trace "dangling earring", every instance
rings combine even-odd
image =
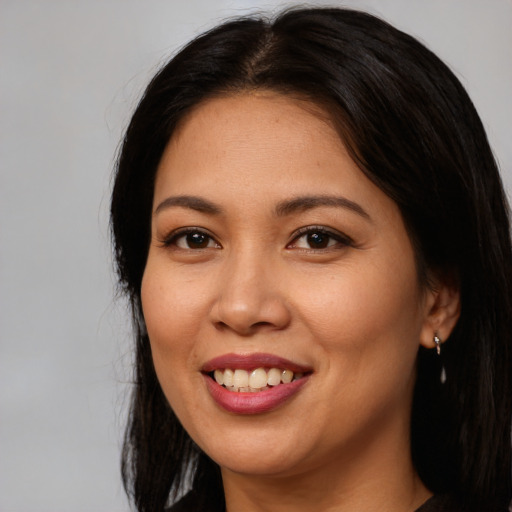
[[[434,335],[434,342],[436,346],[437,354],[440,355],[441,353],[441,340],[437,334],[436,332]]]
[[[436,332],[433,339],[436,346],[436,350],[439,357],[441,354],[441,345],[442,341],[438,335],[438,333]],[[444,365],[442,365],[440,380],[441,384],[444,384],[446,381],[446,371],[444,367]]]

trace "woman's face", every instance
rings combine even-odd
[[[184,120],[166,148],[156,176],[152,222],[152,239],[142,284],[142,302],[155,368],[165,395],[188,433],[225,471],[263,475],[292,475],[326,464],[339,464],[365,458],[369,463],[387,450],[409,450],[409,422],[415,363],[420,338],[429,328],[427,317],[433,300],[418,282],[413,249],[397,206],[357,168],[325,115],[310,104],[266,91],[212,99],[200,105]],[[232,389],[214,382],[214,370],[218,379]]]

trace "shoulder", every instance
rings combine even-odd
[[[453,503],[450,503],[451,500],[449,498],[440,496],[433,496],[425,502],[422,506],[414,512],[459,512],[459,508],[453,508]]]
[[[434,495],[421,506],[414,512],[467,512],[467,508],[465,508],[455,499],[447,495],[442,496]],[[499,511],[495,508],[492,507],[488,509],[486,507],[486,511],[491,512],[507,512],[507,509],[499,510]]]

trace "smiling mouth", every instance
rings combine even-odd
[[[219,356],[205,363],[201,371],[204,377],[207,390],[215,403],[225,411],[238,415],[264,414],[282,406],[299,393],[309,380],[313,372],[313,368],[295,362],[272,354],[259,353],[245,354],[230,353]]]
[[[249,371],[242,369],[237,369],[233,370],[229,368],[221,369],[217,369],[208,373],[208,376],[215,380],[219,385],[232,392],[256,393],[280,386],[303,378],[308,373],[296,372],[288,369],[274,368],[265,368],[262,367]]]

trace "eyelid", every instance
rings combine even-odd
[[[219,248],[222,248],[221,244],[217,241],[216,237],[207,230],[207,229],[195,226],[188,226],[184,227],[181,227],[173,230],[163,237],[159,239],[159,241],[162,247],[169,247],[173,246],[180,249],[175,243],[177,239],[191,233],[199,233],[204,235],[211,239]],[[194,249],[190,248],[190,250],[198,251],[202,249]]]
[[[326,227],[321,225],[312,225],[303,227],[294,232],[291,237],[291,241],[287,245],[287,249],[295,242],[300,238],[305,235],[312,233],[321,233],[329,236],[344,246],[354,246],[354,241],[347,235],[331,228]],[[318,249],[313,248],[307,249],[302,249],[315,252],[325,251],[334,248],[332,247],[326,247],[328,248]]]

